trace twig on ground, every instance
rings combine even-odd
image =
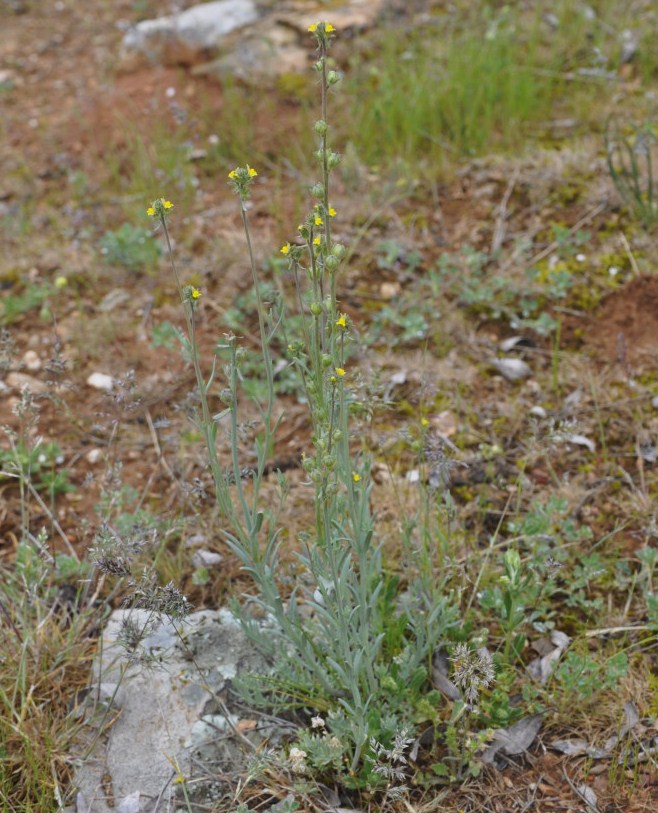
[[[517,166],[510,179],[498,209],[498,213],[493,233],[490,252],[494,256],[501,248],[505,238],[506,230],[507,210],[508,204],[520,174],[520,167]]]

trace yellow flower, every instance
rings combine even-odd
[[[424,418],[421,419],[421,424],[423,427],[427,427],[429,424],[429,423],[428,419]]]
[[[325,23],[325,32],[328,33],[335,31],[335,29],[333,25],[329,23]]]
[[[308,28],[308,32],[313,33],[314,33],[317,31],[317,27],[318,27],[316,23],[312,23]]]
[[[68,282],[67,278],[64,276],[58,276],[55,280],[55,286],[57,289],[61,289],[67,286]]]
[[[237,173],[235,169],[228,173],[228,175],[229,179],[234,180],[236,177]]]
[[[255,177],[258,175],[257,171],[253,168],[251,168],[248,164],[246,165],[248,172],[248,176],[251,178]]]
[[[352,478],[355,483],[358,483],[361,479],[361,477],[359,473],[355,472],[352,474]]]
[[[192,285],[190,294],[192,299],[194,300],[198,300],[202,295],[200,291],[193,286]]]
[[[336,370],[335,371],[338,376],[341,377],[345,376],[346,372],[343,368],[338,367],[334,369]]]
[[[331,207],[330,207],[328,211],[329,218],[330,217],[334,217],[336,214],[336,212],[335,208]]]
[[[337,326],[342,329],[345,329],[347,325],[346,322],[346,315],[342,313],[341,312],[339,319],[335,322],[336,326]]]
[[[173,209],[174,205],[171,201],[161,198],[153,202],[153,203],[146,211],[148,216],[162,218],[166,210]]]
[[[282,254],[286,257],[289,253],[291,247],[289,243],[287,243],[281,247],[280,252]]]
[[[323,225],[323,221],[321,217],[318,215],[316,215],[314,219],[314,224],[317,226],[321,226]]]
[[[321,244],[321,238],[318,236],[313,239],[313,245],[318,246]]]

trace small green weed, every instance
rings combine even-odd
[[[647,229],[653,229],[658,221],[658,126],[654,121],[638,125],[627,123],[622,124],[617,119],[610,119],[606,127],[605,140],[608,167],[611,177],[620,196],[633,214]]]
[[[125,223],[116,230],[107,232],[100,241],[101,252],[106,262],[114,266],[119,266],[133,272],[140,271],[151,272],[156,268],[161,252],[160,244],[155,240],[150,230],[127,223]]]
[[[603,659],[595,657],[586,651],[574,649],[570,649],[562,659],[555,670],[553,678],[560,688],[560,697],[565,704],[569,704],[575,700],[582,701],[590,700],[603,690],[616,689],[621,679],[628,674],[628,658],[625,652],[619,652],[609,658]]]
[[[0,325],[9,325],[25,314],[31,311],[43,308],[47,301],[55,292],[55,287],[49,282],[33,283],[26,284],[21,292],[6,294],[0,303]]]

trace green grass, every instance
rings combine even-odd
[[[443,167],[456,159],[492,151],[517,149],[548,132],[551,118],[574,117],[581,125],[590,123],[608,103],[614,75],[619,68],[621,49],[620,33],[625,27],[636,28],[639,18],[637,9],[622,9],[614,2],[597,3],[597,15],[593,19],[564,2],[523,11],[506,6],[497,13],[484,3],[477,10],[470,6],[434,17],[425,29],[406,32],[389,29],[364,57],[354,60],[348,81],[351,104],[344,126],[345,138],[355,144],[365,162],[379,164],[402,158],[407,162]],[[643,36],[637,61],[640,78],[647,84],[654,80],[658,66],[655,51]],[[545,20],[548,13],[552,15],[550,24]]]
[[[95,611],[67,606],[61,593],[57,561],[47,566],[30,544],[19,546],[15,569],[0,571],[0,808],[5,813],[39,813],[56,810],[66,794],[71,778],[71,746],[80,729],[80,722],[75,713],[75,692],[86,685],[95,643],[88,634]]]
[[[533,71],[533,58],[524,64],[517,59],[510,34],[485,42],[476,34],[454,35],[441,44],[409,41],[401,50],[398,39],[392,37],[385,40],[381,69],[371,70],[362,66],[355,80],[354,106],[351,111],[352,125],[350,136],[366,160],[375,163],[390,161],[394,157],[404,157],[407,161],[440,162],[450,157],[479,153],[492,146],[510,148],[523,142],[523,124],[542,118],[559,84],[558,78],[539,75]]]

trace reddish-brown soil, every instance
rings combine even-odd
[[[594,351],[599,359],[604,362],[617,362],[623,366],[638,367],[646,372],[658,366],[658,276],[641,276],[633,279],[622,289],[608,295],[601,304],[596,313],[583,330],[585,345]]]

